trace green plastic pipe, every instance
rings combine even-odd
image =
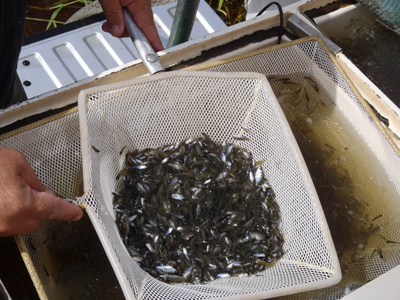
[[[376,15],[379,21],[394,31],[398,34],[400,34],[400,0],[357,0],[373,13]]]
[[[180,44],[189,40],[190,35],[193,26],[200,0],[178,0],[173,23],[170,36],[167,44],[167,48]]]

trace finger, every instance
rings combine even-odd
[[[19,228],[16,230],[15,230],[14,234],[18,233],[19,234],[29,234],[35,231],[41,226],[42,220],[38,218],[36,219],[29,219],[25,222],[23,224],[23,228]]]
[[[0,237],[7,237],[11,236],[15,234],[29,234],[33,232],[39,228],[42,222],[41,219],[35,218],[37,219],[27,218],[20,222],[14,222],[9,224],[5,224],[5,226],[0,226]]]
[[[127,7],[129,11],[132,15],[139,28],[141,29],[151,45],[155,51],[160,51],[164,49],[154,22],[153,13],[151,7],[151,2],[147,0],[138,0],[130,3]]]
[[[45,186],[45,191],[43,192],[49,193],[55,196],[57,196],[55,192],[50,189],[46,187]]]
[[[103,22],[102,29],[105,32],[111,33],[110,32],[109,24],[106,21],[104,24]],[[129,33],[127,31],[125,26],[125,29],[123,33],[119,36],[120,38],[125,37],[129,37]]]
[[[22,177],[22,178],[26,183],[28,185],[33,189],[37,191],[43,192],[46,188],[37,176],[35,172],[32,168],[24,155],[20,152],[16,150],[15,149],[11,159],[14,160],[15,165],[18,166],[17,169],[18,175]]]
[[[82,209],[75,205],[68,202],[49,193],[43,192],[39,192],[32,190],[32,197],[36,210],[35,217],[42,219],[55,219],[67,221],[68,220],[73,221],[77,221],[82,217],[83,213]]]
[[[102,26],[103,30],[111,34],[115,37],[120,37],[125,29],[125,23],[123,14],[122,7],[119,0],[99,0],[107,20],[107,22]]]

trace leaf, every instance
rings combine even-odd
[[[216,9],[220,12],[225,16],[227,16],[227,12],[224,11],[220,9]]]
[[[55,23],[54,22],[55,17],[56,18],[64,6],[64,4],[60,4],[60,7],[55,11],[53,13],[50,19],[46,29],[47,31],[50,28],[51,24]]]
[[[219,2],[217,10],[220,11],[222,7],[223,3],[224,5],[224,0],[219,0]]]

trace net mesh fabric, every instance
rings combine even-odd
[[[87,151],[90,158],[90,187],[94,195],[87,204],[94,208],[114,251],[136,297],[140,299],[206,299],[216,297],[233,297],[238,296],[258,298],[290,293],[293,287],[305,290],[330,285],[341,276],[333,261],[335,253],[326,230],[324,216],[318,208],[318,200],[302,164],[302,159],[287,123],[267,81],[254,74],[237,75],[190,72],[157,75],[141,81],[135,81],[130,84],[109,86],[96,90],[88,90],[85,98],[79,98],[86,101],[88,139],[89,143]],[[263,166],[264,173],[275,193],[281,212],[285,255],[275,266],[253,277],[222,279],[203,284],[166,284],[148,275],[130,257],[122,242],[115,224],[112,202],[112,192],[118,188],[115,178],[123,165],[125,151],[176,143],[185,139],[200,136],[203,131],[218,143],[234,142],[233,135],[243,133],[242,125],[251,131],[250,141],[240,141],[239,145],[251,151],[256,161],[266,159]]]
[[[250,54],[248,57],[241,56],[231,61],[205,66],[211,71],[257,71],[268,76],[281,106],[285,108],[291,99],[285,95],[286,85],[279,81],[274,81],[271,77],[281,78],[290,77],[291,80],[305,84],[304,74],[313,77],[327,101],[323,100],[330,110],[315,109],[313,116],[308,115],[300,123],[293,123],[297,117],[292,110],[304,111],[307,115],[307,106],[303,104],[284,111],[293,130],[306,124],[313,125],[313,134],[319,138],[321,146],[330,145],[341,141],[342,145],[335,152],[340,163],[353,161],[346,169],[355,183],[354,192],[361,193],[367,212],[372,217],[383,215],[375,223],[382,227],[381,235],[393,241],[399,241],[400,237],[399,214],[400,216],[399,195],[400,180],[397,175],[400,165],[400,160],[356,96],[341,73],[317,41],[302,41],[295,44],[285,44],[273,49]],[[82,195],[82,171],[78,112],[72,112],[66,115],[62,114],[52,119],[14,135],[0,138],[0,146],[18,149],[23,152],[43,182],[61,195],[71,198]],[[345,266],[341,283],[333,287],[285,297],[287,299],[339,299],[348,293],[389,270],[400,263],[400,248],[395,244],[382,244],[381,237],[372,237],[366,258],[353,262],[351,253],[341,255],[340,260]],[[73,293],[74,286],[63,286],[47,276],[44,268],[49,257],[42,246],[49,233],[48,229],[56,228],[57,223],[53,221],[45,221],[39,231],[22,237],[33,265],[27,265],[29,271],[35,283],[41,299],[69,299]],[[133,282],[131,288],[139,298],[147,297],[153,286],[166,298],[171,297],[166,286],[154,282],[138,270],[138,281],[148,288],[140,291]],[[293,280],[284,275],[264,283],[270,286],[278,282],[285,286],[293,285],[305,268],[310,273],[316,274],[306,266],[291,270],[295,275]],[[351,136],[343,136],[344,125],[354,131]],[[310,99],[318,95],[311,86],[308,90]],[[346,147],[362,150],[351,155],[347,153]],[[384,259],[381,259],[375,249],[381,246]],[[257,282],[248,281],[248,288],[256,287]],[[94,204],[94,197],[91,193],[89,202]],[[110,206],[102,212],[109,215]],[[343,138],[353,142],[343,144]],[[114,149],[120,152],[122,144]],[[335,115],[340,117],[341,123],[336,120]],[[294,210],[293,207],[286,207],[288,211]],[[303,153],[308,151],[300,145]],[[120,167],[123,160],[117,160]],[[110,228],[115,225],[111,219]],[[175,138],[181,137],[175,132]],[[93,146],[99,147],[93,140]],[[194,121],[199,116],[192,116]],[[317,119],[325,120],[317,123]],[[338,155],[342,149],[346,151]],[[165,129],[165,135],[170,133]],[[301,258],[306,256],[299,253]],[[283,266],[278,265],[281,271]]]
[[[400,180],[398,173],[400,166],[399,152],[390,143],[366,109],[366,105],[361,102],[345,78],[319,41],[311,38],[307,42],[295,43],[290,46],[275,50],[266,49],[220,62],[212,63],[195,69],[220,72],[232,72],[253,71],[261,73],[267,76],[293,131],[304,156],[313,157],[313,162],[307,161],[307,166],[319,164],[319,170],[334,168],[340,174],[339,178],[350,183],[346,191],[336,193],[339,195],[354,194],[351,200],[359,203],[357,207],[363,207],[362,221],[366,227],[372,226],[378,228],[375,234],[370,234],[366,244],[360,244],[342,249],[336,245],[343,274],[343,278],[340,284],[324,289],[284,297],[281,299],[338,299],[381,275],[400,264],[400,228],[399,224],[400,208],[399,202]],[[329,196],[319,193],[320,202],[329,201]],[[307,97],[303,90],[296,95],[298,86],[307,89]],[[307,153],[323,149],[320,154],[309,155]],[[353,214],[350,205],[346,213]],[[316,81],[317,89],[309,79]]]
[[[41,181],[49,188],[64,198],[73,198],[83,195],[83,189],[81,146],[79,136],[79,122],[78,113],[76,109],[60,116],[40,122],[24,131],[0,140],[0,146],[19,150],[23,153]],[[67,283],[61,284],[51,276],[53,268],[59,267],[53,256],[54,252],[50,251],[45,241],[52,235],[66,234],[65,229],[69,229],[61,221],[45,220],[37,231],[31,234],[21,236],[26,248],[29,261],[24,260],[41,299],[67,299],[73,294],[74,284]],[[64,227],[64,231],[59,232],[60,226]]]

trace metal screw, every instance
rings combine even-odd
[[[28,80],[25,80],[23,83],[24,86],[30,86],[31,84],[32,83]]]
[[[157,60],[157,59],[156,55],[152,54],[148,54],[146,57],[147,61],[152,62],[158,61]]]
[[[25,66],[29,66],[30,65],[30,61],[29,60],[25,60],[21,63]]]

